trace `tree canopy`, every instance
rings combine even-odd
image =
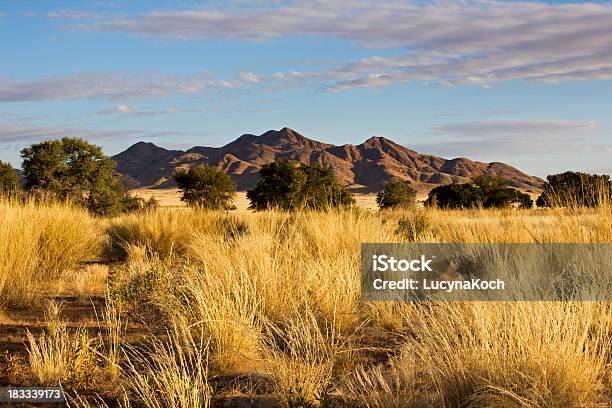
[[[7,163],[0,161],[0,193],[8,193],[16,191],[20,189],[20,182],[19,177],[11,165]]]
[[[414,206],[417,192],[411,186],[410,181],[393,178],[384,183],[383,190],[377,194],[376,201],[380,209]]]
[[[348,206],[355,203],[351,193],[336,180],[331,169],[322,167],[316,164],[304,164],[297,166],[287,160],[280,160],[263,166],[260,171],[260,178],[255,187],[247,192],[247,197],[250,201],[250,208],[257,209],[279,208],[285,210],[291,210],[301,208],[319,209],[327,207]]]
[[[205,165],[199,165],[192,167],[188,170],[181,169],[176,171],[174,177],[179,189],[182,193],[181,200],[185,202],[190,206],[199,208],[216,209],[231,209],[233,198],[235,194],[235,186],[229,175],[216,167]]]
[[[68,200],[84,205],[95,214],[104,215],[113,215],[125,211],[126,205],[133,199],[126,195],[120,183],[119,177],[115,170],[116,164],[110,157],[104,155],[100,147],[79,138],[64,138],[60,140],[52,140],[34,144],[22,150],[21,155],[23,159],[22,167],[26,178],[26,190],[42,191],[50,193],[60,200]]]
[[[501,178],[484,175],[480,175],[473,178],[471,183],[451,184],[439,186],[431,190],[425,204],[428,205],[435,205],[442,208],[454,209],[482,207],[485,208],[502,208],[510,206],[512,204],[516,204],[521,208],[532,208],[533,202],[529,195],[513,188],[508,187],[507,182]]]
[[[594,207],[604,202],[610,202],[612,199],[612,184],[610,176],[567,171],[563,173],[551,175],[547,176],[547,180],[542,187],[542,193],[538,198],[536,202],[538,207],[576,206]]]

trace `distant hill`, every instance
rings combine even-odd
[[[138,142],[123,152],[113,156],[119,172],[124,175],[127,184],[133,187],[157,187],[162,188],[175,186],[172,176],[176,169],[205,163],[219,167],[229,174],[236,183],[239,190],[249,189],[256,183],[261,166],[281,158],[303,163],[316,163],[331,168],[339,181],[357,191],[369,192],[378,191],[386,180],[393,177],[409,180],[420,190],[428,190],[438,185],[456,182],[466,182],[476,175],[484,174],[503,177],[512,186],[526,190],[536,191],[543,181],[536,177],[528,175],[502,162],[482,163],[465,158],[445,159],[440,157],[418,153],[383,137],[373,137],[358,145],[349,144],[338,146],[309,139],[289,128],[284,128],[278,131],[271,130],[261,135],[246,134],[219,148],[196,146],[186,151],[165,149],[149,142]]]

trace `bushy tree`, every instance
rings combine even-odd
[[[433,206],[434,204],[440,208],[451,209],[474,208],[480,205],[481,199],[480,193],[478,189],[469,183],[462,184],[452,183],[454,184],[441,185],[431,190],[425,203],[426,206]]]
[[[201,208],[216,209],[230,209],[232,205],[232,201],[235,194],[235,185],[228,174],[216,167],[205,165],[200,165],[192,167],[188,170],[181,169],[176,171],[174,177],[179,189],[182,193],[181,200],[185,202],[190,206]]]
[[[255,187],[247,192],[247,197],[250,201],[250,209],[260,209],[277,208],[288,210],[303,208],[320,209],[326,207],[348,206],[353,204],[354,200],[351,193],[336,180],[330,168],[324,168],[316,164],[296,166],[287,160],[281,160],[264,165],[260,171],[260,178]]]
[[[50,193],[61,200],[68,200],[85,205],[93,213],[101,215],[113,215],[126,211],[123,205],[126,196],[115,169],[116,163],[109,157],[104,155],[100,147],[79,138],[64,138],[34,144],[22,150],[21,155],[23,159],[22,167],[26,178],[26,189]]]
[[[547,182],[543,184],[541,193],[536,202],[537,206],[542,207],[571,206],[578,206],[593,207],[597,206],[603,202],[610,202],[612,199],[612,183],[609,175],[600,175],[569,171],[559,174],[551,175],[547,176]]]
[[[297,202],[299,207],[314,209],[319,209],[327,207],[349,206],[355,203],[351,193],[345,187],[341,186],[334,176],[331,168],[324,168],[316,164],[302,165],[294,169],[303,183],[295,186],[300,188],[296,189]]]
[[[478,188],[480,196],[480,203],[485,208],[504,208],[516,203],[520,208],[531,208],[534,202],[529,195],[521,192],[516,189],[508,187],[507,181],[503,178],[486,175],[480,175],[473,178],[471,183]]]
[[[383,190],[377,194],[376,201],[380,209],[403,207],[409,207],[415,205],[416,191],[411,186],[410,181],[393,178],[384,183]]]
[[[10,164],[0,161],[0,194],[16,192],[20,189],[20,182],[19,177],[15,171]]]
[[[292,209],[297,201],[297,196],[296,191],[300,190],[301,186],[304,182],[303,174],[296,171],[294,165],[287,160],[280,160],[262,166],[259,172],[259,179],[255,187],[247,192],[247,197],[250,201],[250,208],[259,210],[264,209],[271,208]]]
[[[472,179],[471,183],[455,184],[444,185],[435,188],[430,191],[429,196],[425,204],[428,205],[435,205],[444,208],[456,209],[457,208],[473,208],[477,207],[490,208],[504,208],[516,203],[521,208],[531,208],[534,202],[529,195],[507,186],[507,182],[501,178],[484,175],[480,175]]]

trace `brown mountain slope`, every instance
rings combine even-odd
[[[391,176],[409,180],[419,189],[429,189],[437,185],[455,182],[464,182],[479,174],[486,174],[506,178],[513,187],[529,190],[536,190],[543,180],[528,175],[504,163],[483,163],[464,158],[446,159],[435,156],[420,154],[383,137],[372,137],[361,144],[336,146],[309,139],[288,128],[277,131],[271,130],[259,136],[247,134],[222,147],[194,147],[186,151],[165,149],[150,143],[140,142],[112,157],[117,161],[118,169],[133,186],[148,187],[169,187],[173,185],[172,175],[175,169],[205,163],[219,167],[232,176],[239,190],[251,188],[257,181],[259,168],[263,165],[282,158],[302,163],[316,163],[331,168],[338,179],[344,184],[361,191],[377,191]]]

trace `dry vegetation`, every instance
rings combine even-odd
[[[359,300],[359,243],[364,242],[612,242],[612,208],[564,210],[491,210],[445,211],[419,209],[380,213],[359,209],[313,213],[249,212],[210,212],[166,209],[105,220],[95,220],[79,209],[57,204],[0,202],[0,291],[3,309],[0,344],[13,344],[0,360],[0,385],[63,384],[74,406],[206,407],[211,406],[362,407],[591,407],[612,405],[612,304],[608,302],[510,302],[366,303]],[[107,294],[99,292],[106,277]]]

